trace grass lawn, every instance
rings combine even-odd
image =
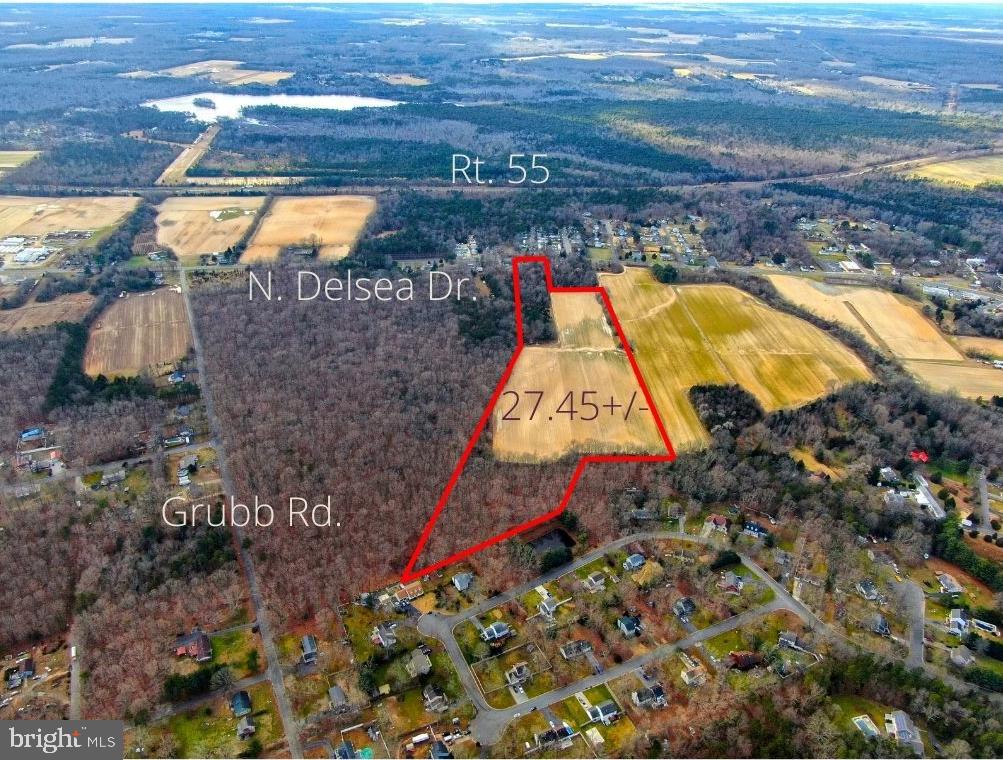
[[[720,634],[710,639],[703,643],[708,652],[719,659],[722,659],[727,656],[729,652],[743,650],[745,646],[741,630],[737,629]]]
[[[254,635],[249,629],[241,629],[224,634],[212,635],[211,640],[213,658],[216,663],[224,664],[229,666],[237,679],[253,675],[261,670],[263,666],[264,658],[258,649]],[[252,651],[259,651],[257,664],[254,668],[248,667],[250,658]]]
[[[612,253],[611,249],[607,247],[603,248],[591,247],[587,247],[586,250],[587,254],[592,261],[608,261],[612,260]]]
[[[359,605],[352,605],[344,617],[344,623],[352,649],[355,654],[357,662],[364,662],[376,654],[376,647],[370,639],[373,627],[381,620],[373,611]]]
[[[209,706],[169,718],[166,726],[177,743],[177,757],[235,757],[246,748],[247,742],[241,741],[236,734],[237,720],[233,717],[226,699],[217,699]],[[265,748],[283,736],[280,723],[269,683],[262,683],[249,689],[253,710],[252,716],[256,727],[256,737]]]
[[[866,714],[871,717],[877,727],[883,730],[885,713],[891,709],[876,702],[857,695],[844,695],[833,698],[833,704],[839,708],[842,714],[840,720],[845,722],[845,726],[853,730],[857,730],[852,721],[853,717]]]
[[[594,706],[596,706],[606,701],[615,701],[612,694],[606,685],[600,685],[587,690],[584,694],[587,700]]]
[[[575,698],[571,697],[552,707],[553,712],[561,719],[565,721],[577,729],[589,722],[589,717]]]
[[[627,716],[623,716],[609,727],[600,723],[596,725],[605,742],[603,749],[607,756],[618,757],[621,749],[634,737],[636,727]]]

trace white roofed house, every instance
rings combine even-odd
[[[885,728],[890,737],[900,744],[908,746],[917,755],[922,757],[924,753],[924,746],[918,729],[908,715],[903,710],[897,710],[891,713],[885,714]]]

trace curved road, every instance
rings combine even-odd
[[[811,629],[831,633],[827,626],[807,607],[790,596],[786,589],[747,556],[739,553],[742,563],[775,593],[775,598],[771,602],[710,626],[676,642],[666,644],[595,675],[504,709],[493,708],[485,700],[452,632],[456,626],[493,608],[518,598],[537,586],[555,580],[584,566],[616,549],[637,541],[676,539],[712,546],[719,545],[714,540],[695,535],[673,531],[652,531],[625,536],[581,556],[569,564],[554,569],[528,582],[472,606],[454,615],[448,616],[431,613],[422,616],[418,622],[418,631],[442,641],[470,700],[477,706],[478,713],[471,725],[472,734],[483,744],[495,743],[513,719],[534,709],[546,707],[586,689],[605,683],[679,650],[690,647],[747,623],[763,615],[783,609],[793,612]]]

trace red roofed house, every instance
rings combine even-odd
[[[196,660],[196,662],[206,662],[212,659],[212,651],[209,637],[198,627],[197,627],[189,634],[178,637],[175,643],[175,655],[179,657],[187,656]]]
[[[729,526],[729,521],[726,517],[716,514],[711,514],[706,519],[705,524],[715,531],[727,533]]]
[[[915,462],[920,462],[925,463],[929,462],[929,457],[928,453],[919,449],[917,449],[910,452],[910,458]]]

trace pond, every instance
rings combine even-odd
[[[399,101],[377,98],[346,95],[295,95],[283,94],[259,95],[205,92],[148,101],[141,105],[168,112],[191,113],[197,121],[214,124],[219,118],[241,118],[243,109],[264,106],[275,106],[291,108],[337,110],[351,110],[357,108],[390,107],[400,105]]]

